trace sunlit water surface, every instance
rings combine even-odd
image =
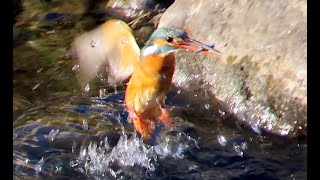
[[[165,179],[306,179],[307,175],[306,154],[307,144],[301,141],[270,137],[245,129],[231,127],[220,122],[215,122],[214,118],[204,125],[194,120],[183,119],[178,116],[174,116],[174,128],[162,133],[158,138],[157,144],[153,146],[147,145],[137,136],[131,124],[126,122],[127,114],[123,105],[123,92],[111,94],[104,98],[82,98],[70,95],[68,103],[59,102],[51,102],[49,106],[30,108],[15,120],[13,133],[13,173],[16,178],[31,177],[49,177],[57,179]]]

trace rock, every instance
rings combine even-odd
[[[144,26],[142,27],[135,32],[135,38],[138,40],[142,40],[144,44],[145,42],[146,44],[146,42],[151,35],[155,29],[153,26]]]
[[[86,12],[90,14],[91,13],[96,14],[103,13],[105,11],[107,4],[108,1],[104,0],[87,0],[86,8]]]
[[[175,27],[185,30],[190,37],[209,44],[215,42],[215,47],[224,53],[220,61],[215,58],[199,54],[195,55],[182,51],[177,52],[177,63],[173,83],[176,89],[187,94],[179,99],[189,100],[196,107],[210,106],[214,104],[215,111],[207,110],[215,115],[220,112],[228,117],[232,116],[249,126],[258,128],[271,133],[291,137],[303,134],[307,136],[307,32],[306,25],[307,21],[306,2],[297,0],[291,1],[254,1],[250,0],[232,1],[222,1],[216,0],[210,1],[176,0],[165,12],[160,19],[159,27]],[[194,102],[194,94],[203,99],[202,106]]]
[[[122,20],[130,21],[135,19],[142,15],[149,13],[154,14],[151,16],[153,16],[157,14],[163,9],[165,9],[171,5],[174,1],[175,0],[123,0],[109,0],[107,4],[106,12],[111,15]]]

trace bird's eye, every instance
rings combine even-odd
[[[171,37],[167,37],[166,40],[168,42],[172,42],[173,40],[173,38]]]

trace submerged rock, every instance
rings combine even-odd
[[[221,114],[224,119],[232,115],[237,119],[252,127],[257,127],[265,131],[280,135],[296,136],[302,133],[306,135],[307,119],[307,56],[306,1],[255,1],[247,0],[226,2],[217,0],[211,1],[176,0],[167,10],[160,19],[159,27],[175,27],[187,31],[190,37],[209,44],[216,43],[216,48],[223,52],[221,60],[199,54],[195,55],[181,50],[177,54],[177,63],[173,83],[179,93],[170,100],[183,99],[190,106],[200,109],[207,110],[207,113],[217,115]],[[193,113],[202,112],[196,109]]]

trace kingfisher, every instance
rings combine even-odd
[[[171,84],[175,66],[175,57],[174,52],[180,49],[190,50],[197,53],[200,52],[220,56],[221,52],[215,49],[213,45],[208,45],[190,38],[187,33],[179,29],[173,28],[159,28],[154,31],[145,45],[141,50],[137,44],[131,28],[125,22],[116,19],[112,19],[107,21],[95,29],[83,34],[75,39],[72,45],[72,53],[79,59],[80,71],[79,81],[83,86],[96,76],[99,71],[103,69],[108,78],[108,84],[112,86],[123,84],[123,82],[128,82],[125,92],[125,103],[128,113],[128,122],[133,123],[136,130],[145,142],[150,143],[153,137],[157,134],[155,130],[158,125],[167,128],[171,127],[171,119],[169,113],[165,108],[165,100]]]
[[[171,127],[172,125],[171,119],[169,113],[165,108],[165,100],[171,84],[175,66],[175,57],[174,52],[179,49],[183,49],[190,50],[197,53],[199,52],[210,53],[214,55],[220,56],[221,52],[215,49],[214,46],[204,44],[188,37],[187,33],[179,29],[173,28],[160,28],[154,31],[154,32],[141,50],[139,63],[137,64],[129,81],[125,93],[125,103],[129,114],[128,117],[128,122],[132,122],[136,130],[145,142],[149,143],[155,140],[155,130],[158,125],[162,125],[167,129]]]

